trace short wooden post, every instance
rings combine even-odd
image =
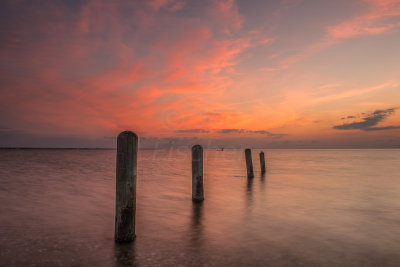
[[[124,131],[119,134],[117,140],[117,150],[116,173],[116,201],[115,224],[115,242],[126,242],[133,241],[135,237],[135,223],[136,201],[136,188],[137,166],[138,136],[134,133],[129,131]]]
[[[262,150],[259,155],[260,159],[261,172],[263,175],[266,171],[265,164],[265,158],[264,153]]]
[[[245,156],[246,160],[247,174],[248,178],[252,178],[254,177],[253,168],[251,152],[251,149],[247,148],[246,150],[245,148]]]
[[[192,147],[192,200],[196,202],[200,202],[204,200],[203,179],[203,150],[202,146],[198,145],[196,145]]]

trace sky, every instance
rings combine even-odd
[[[141,148],[187,147],[198,143],[208,147],[243,148],[400,148],[400,0],[190,0],[119,1],[85,0],[2,0],[0,4],[0,96],[0,147],[115,147],[118,133],[125,130],[132,130],[138,135]]]

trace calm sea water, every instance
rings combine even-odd
[[[139,151],[137,191],[137,237],[134,243],[127,245],[116,245],[113,240],[114,228],[115,166],[116,150],[0,150],[0,265],[7,266],[275,266],[400,266],[400,150],[266,150],[267,173],[262,177],[259,170],[258,150],[253,150],[255,179],[247,180],[243,150],[205,150],[204,176],[205,200],[202,205],[194,205],[191,200],[191,167],[189,150],[177,150]]]

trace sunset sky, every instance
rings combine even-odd
[[[56,0],[27,1],[22,0],[0,2],[1,21],[0,78],[0,147],[115,147],[115,137],[120,131],[131,130],[137,133],[143,148],[177,147],[199,143],[207,146],[281,148],[311,148],[400,147],[400,0],[204,0],[104,1],[98,0],[66,1]]]

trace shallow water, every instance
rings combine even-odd
[[[139,150],[137,190],[137,239],[130,245],[116,245],[113,240],[114,229],[115,165],[116,150],[0,150],[0,265],[7,266],[226,266],[400,266],[400,150],[266,150],[267,172],[263,177],[259,172],[258,151],[253,149],[254,179],[247,180],[243,150],[205,150],[204,177],[205,201],[200,205],[194,205],[191,200],[191,167],[189,150]]]

